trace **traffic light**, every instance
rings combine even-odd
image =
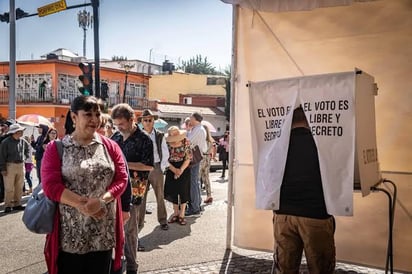
[[[93,69],[93,65],[90,63],[80,63],[79,66],[83,74],[79,76],[79,80],[81,81],[83,86],[79,88],[80,93],[87,96],[88,95],[93,95],[93,79],[92,75]]]
[[[101,99],[106,100],[108,97],[108,92],[109,88],[107,83],[103,82],[102,81],[100,90],[101,92]]]

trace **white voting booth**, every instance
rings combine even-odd
[[[337,216],[353,216],[353,189],[360,186],[364,195],[369,194],[371,187],[379,183],[381,179],[378,165],[374,108],[375,85],[372,77],[360,71],[349,72],[291,78],[255,83],[249,83],[249,96],[251,119],[251,126],[256,193],[256,208],[275,210],[279,208],[280,187],[286,162],[293,111],[297,106],[302,106],[318,149],[320,166],[326,206],[329,214]]]
[[[293,110],[299,106],[303,107],[317,146],[326,205],[329,213],[338,216],[353,216],[353,189],[361,189],[363,195],[368,195],[371,187],[379,183],[381,179],[377,155],[374,102],[376,87],[373,77],[362,71],[356,70],[349,72],[337,73],[281,79],[269,81],[248,83],[249,91],[251,138],[253,161],[251,172],[239,167],[234,173],[244,179],[248,171],[248,177],[254,181],[254,185],[249,182],[236,186],[235,207],[234,244],[246,248],[269,250],[273,248],[271,220],[272,210],[278,209],[280,190],[287,155]],[[268,222],[257,228],[263,218]],[[248,237],[252,231],[260,237]],[[262,213],[259,209],[270,210]],[[254,203],[250,200],[256,196]]]

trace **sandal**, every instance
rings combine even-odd
[[[178,220],[179,224],[182,225],[186,225],[186,221],[184,217],[179,217]]]
[[[178,221],[179,219],[179,217],[175,215],[167,221],[169,222],[167,223],[173,223]]]

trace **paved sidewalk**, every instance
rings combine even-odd
[[[227,259],[184,266],[153,271],[141,272],[139,273],[154,274],[189,274],[206,273],[210,274],[227,273],[236,273],[247,274],[249,273],[270,274],[272,266],[272,255],[267,253],[267,254],[252,255],[246,256],[237,256]],[[383,274],[385,271],[355,265],[341,263],[337,263],[335,271],[336,274]],[[300,274],[310,274],[305,264],[301,266]]]
[[[210,174],[213,196],[214,200],[212,204],[204,205],[205,210],[199,218],[187,218],[188,224],[184,226],[171,224],[168,231],[160,230],[156,215],[156,202],[152,191],[149,192],[148,207],[154,213],[146,216],[146,225],[139,236],[147,252],[139,252],[138,256],[140,273],[155,274],[187,274],[206,273],[210,274],[219,273],[240,273],[244,274],[253,273],[271,273],[273,259],[272,261],[272,253],[241,249],[233,246],[231,251],[226,250],[226,243],[227,189],[228,181],[220,178],[220,170]],[[337,263],[335,274],[355,274],[359,273],[382,274],[386,271],[342,263]],[[309,273],[304,260],[300,273],[305,274]],[[171,205],[167,204],[168,214],[172,212]],[[203,192],[202,198],[206,198]]]

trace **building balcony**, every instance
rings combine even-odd
[[[69,106],[74,98],[81,94],[76,90],[58,91],[56,98],[51,91],[52,90],[47,89],[41,94],[39,90],[31,89],[17,89],[16,96],[16,104],[39,104],[62,105],[67,105]],[[124,99],[124,102],[130,105],[133,109],[138,110],[149,109],[153,110],[157,110],[157,101],[141,97],[127,95]],[[118,94],[109,94],[109,98],[106,99],[109,109],[115,105],[123,102],[123,97]],[[9,104],[9,93],[8,88],[0,88],[0,104]]]

